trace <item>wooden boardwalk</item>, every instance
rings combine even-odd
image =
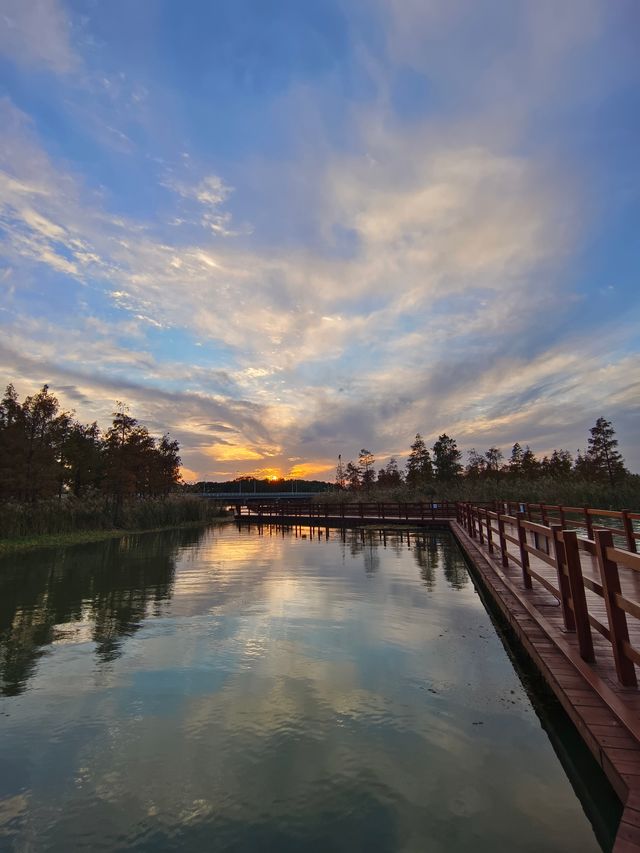
[[[640,853],[640,696],[637,673],[640,662],[640,595],[639,514],[591,509],[524,504],[404,503],[354,503],[332,504],[292,502],[236,506],[236,518],[240,521],[319,527],[388,526],[448,527],[452,531],[485,588],[506,619],[607,776],[624,808],[614,847],[615,853]]]
[[[615,853],[640,852],[640,692],[634,683],[639,656],[634,650],[640,647],[640,620],[625,615],[640,616],[640,559],[636,553],[615,549],[612,532],[595,530],[595,541],[524,519],[525,513],[519,518],[468,505],[460,510],[459,521],[452,521],[450,527],[486,588],[564,708],[605,773],[624,806],[614,849]],[[607,564],[607,552],[622,559],[613,567]],[[571,554],[580,562],[570,568]],[[596,540],[600,542],[600,560]],[[579,602],[581,588],[584,601]]]

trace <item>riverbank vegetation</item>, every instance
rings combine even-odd
[[[435,499],[486,501],[497,499],[619,509],[640,507],[640,477],[626,470],[612,423],[601,416],[590,431],[585,453],[578,452],[575,457],[568,450],[558,449],[540,459],[529,446],[517,442],[512,446],[509,458],[505,458],[500,448],[493,446],[483,452],[470,449],[466,466],[455,439],[443,433],[429,450],[419,432],[415,437],[404,471],[393,457],[375,473],[375,458],[371,452],[363,448],[357,460],[344,464],[339,456],[333,492],[320,499],[353,500],[364,495],[373,500],[428,500]]]
[[[96,423],[82,424],[69,412],[61,410],[59,402],[46,385],[37,393],[20,402],[14,386],[9,384],[0,403],[0,540],[49,535],[67,535],[78,531],[138,530],[204,522],[220,513],[209,502],[179,493],[181,463],[178,443],[166,433],[157,439],[129,413],[126,406],[118,404],[110,427],[103,433]]]

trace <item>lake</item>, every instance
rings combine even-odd
[[[242,527],[229,524],[202,530],[179,530],[8,557],[0,561],[0,849],[23,851],[127,850],[144,851],[434,851],[600,851],[584,802],[602,837],[614,831],[616,802],[553,702],[536,694],[535,679],[506,648],[472,581],[451,534]],[[576,776],[570,782],[552,744]]]

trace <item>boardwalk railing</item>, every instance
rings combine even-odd
[[[270,521],[287,520],[300,520],[321,522],[334,522],[391,521],[418,522],[451,519],[456,517],[457,511],[455,503],[446,501],[436,502],[352,502],[336,504],[324,502],[304,502],[299,500],[262,503],[248,503],[244,505],[238,505],[236,513],[240,518]]]
[[[618,536],[626,541],[626,551],[637,552],[637,543],[640,538],[640,530],[634,529],[640,525],[640,512],[604,510],[590,507],[577,507],[538,503],[520,503],[508,501],[498,503],[493,507],[506,515],[515,515],[519,512],[524,512],[529,521],[537,521],[544,525],[558,524],[564,529],[580,529],[586,531],[587,538],[593,540],[594,528],[608,527]]]
[[[636,552],[640,534],[634,530],[633,522],[640,519],[640,513],[607,511],[535,504],[500,503],[492,510],[486,506],[460,502],[457,506],[457,521],[492,555],[499,555],[502,568],[507,569],[513,564],[518,567],[524,589],[532,590],[534,580],[555,597],[560,604],[565,630],[576,633],[580,655],[586,662],[594,662],[595,656],[591,629],[598,631],[611,645],[618,680],[623,686],[637,687],[635,665],[640,666],[640,652],[630,643],[628,617],[640,620],[640,602],[623,593],[623,586],[639,590],[640,556]],[[597,599],[604,600],[607,624],[597,617]],[[628,548],[616,547],[614,537],[625,542]],[[612,520],[616,523],[606,527],[600,522]],[[571,515],[584,513],[577,521]],[[547,565],[553,570],[544,572]],[[586,590],[593,595],[589,600]],[[577,535],[584,531],[588,536]]]

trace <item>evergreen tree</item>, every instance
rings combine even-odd
[[[406,482],[413,487],[424,486],[433,479],[433,468],[430,453],[424,441],[418,432],[411,447],[406,466]]]
[[[520,475],[522,472],[523,454],[523,450],[520,444],[517,442],[513,445],[510,458],[508,463],[509,473],[515,475]]]
[[[528,444],[522,454],[520,472],[523,476],[530,479],[539,475],[541,470],[540,463]]]
[[[460,462],[461,456],[461,452],[458,450],[456,441],[444,433],[434,442],[433,451],[433,458],[436,474],[436,478],[441,481],[448,481],[457,478],[462,470]]]
[[[542,461],[541,467],[544,474],[547,474],[555,479],[562,479],[570,476],[573,465],[573,458],[569,451],[563,449],[557,450],[555,448],[550,457],[545,457]]]
[[[361,472],[361,481],[362,487],[368,491],[375,481],[375,472],[373,467],[375,463],[375,458],[371,452],[364,448],[360,450],[359,459],[359,465]]]
[[[617,449],[618,443],[612,423],[601,416],[590,431],[587,454],[597,473],[607,477],[611,486],[626,473],[622,456]]]
[[[485,454],[486,466],[486,473],[497,480],[499,476],[503,459],[503,455],[500,449],[494,446],[489,448]]]
[[[343,490],[346,486],[346,479],[345,468],[342,462],[341,453],[338,456],[338,462],[336,467],[335,486],[339,489]]]
[[[349,461],[346,467],[345,472],[346,481],[350,490],[355,491],[361,488],[362,483],[361,478],[361,472],[359,466],[350,461]]]
[[[402,482],[402,475],[399,469],[397,460],[392,456],[387,464],[387,465],[379,470],[377,482],[380,486],[387,488],[393,488],[399,486]]]
[[[487,464],[485,457],[477,452],[475,448],[468,451],[468,462],[464,472],[468,478],[473,480],[480,479],[485,473]]]

